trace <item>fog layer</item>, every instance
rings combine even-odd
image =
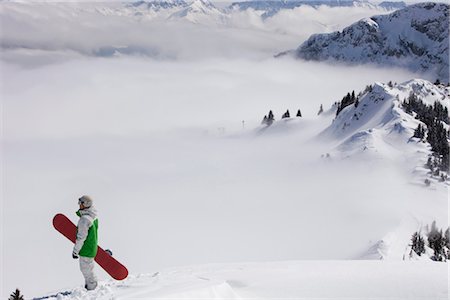
[[[415,76],[402,70],[338,66],[272,58],[274,53],[295,47],[311,33],[340,27],[374,11],[355,8],[314,10],[302,8],[280,14],[264,23],[250,12],[233,14],[231,23],[208,26],[181,21],[139,20],[126,15],[103,16],[76,10],[70,4],[26,6],[1,3],[2,37],[1,87],[3,135],[2,140],[2,266],[3,298],[18,286],[29,297],[82,284],[82,278],[76,261],[71,259],[72,245],[51,227],[51,220],[56,213],[66,213],[74,222],[78,196],[89,194],[94,198],[100,217],[100,245],[107,248],[135,274],[157,271],[169,266],[221,262],[314,259],[353,259],[374,243],[402,227],[406,233],[398,238],[407,243],[411,231],[435,218],[442,224],[446,221],[445,190],[431,191],[409,185],[409,170],[403,164],[381,159],[358,161],[324,160],[321,156],[331,150],[329,145],[310,141],[331,122],[334,116],[316,116],[321,104],[328,109],[348,92],[361,90],[375,81],[403,81]],[[271,134],[260,133],[260,120],[272,109],[277,120],[288,108],[293,115],[300,108],[304,118],[290,121],[294,129]],[[131,47],[129,53],[107,52],[113,48]],[[97,267],[101,281],[109,277]],[[435,200],[430,207],[428,199]]]

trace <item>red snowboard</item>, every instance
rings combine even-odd
[[[128,275],[128,271],[125,266],[124,266],[104,250],[99,246],[98,247],[97,256],[96,254],[95,260],[102,268],[116,280],[121,280],[125,279]],[[61,214],[57,214],[53,219],[53,225],[57,231],[58,231],[75,244],[76,238],[76,234],[77,228],[65,215]]]

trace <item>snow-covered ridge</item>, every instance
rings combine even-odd
[[[387,15],[382,15],[364,19],[340,31],[328,34],[317,34],[313,35],[293,52],[296,58],[322,61],[334,60],[352,63],[373,63],[385,66],[400,66],[415,71],[432,73],[443,82],[449,82],[449,5],[442,3],[422,3],[420,4],[412,5]]]
[[[415,113],[411,114],[407,113],[402,103],[412,95],[416,97],[426,105],[433,106],[437,103],[448,109],[450,105],[450,87],[442,85],[436,85],[422,79],[416,79],[400,84],[387,84],[377,83],[369,87],[357,97],[358,102],[344,108],[327,128],[319,136],[334,141],[332,155],[344,158],[353,157],[359,157],[364,158],[368,156],[395,161],[404,161],[414,176],[414,181],[421,184],[430,180],[438,182],[447,176],[433,168],[426,168],[427,161],[432,153],[432,148],[428,140],[414,137],[419,124],[424,127],[426,125],[417,118]],[[450,124],[443,124],[447,131]],[[427,134],[431,134],[430,127]]]
[[[211,2],[207,0],[196,0],[192,1],[176,0],[154,0],[150,1],[140,1],[132,3],[126,5],[127,8],[139,15],[147,17],[156,17],[169,19],[184,19],[196,23],[206,18],[214,19],[218,17],[220,21],[220,15],[224,13]]]
[[[405,135],[408,140],[419,122],[401,108],[401,102],[408,97],[411,93],[421,98],[427,105],[433,105],[436,101],[447,107],[449,106],[450,92],[450,88],[443,85],[435,85],[428,81],[420,79],[414,79],[404,83],[395,85],[391,84],[376,83],[367,91],[361,93],[358,106],[350,105],[344,108],[329,127],[324,130],[323,134],[340,139],[344,139],[357,133],[364,132],[371,129],[384,128],[390,130],[395,127],[398,131],[402,127],[401,133]]]
[[[356,102],[344,107],[336,116],[338,105],[337,101],[329,110],[324,111],[319,117],[326,125],[317,136],[319,140],[329,142],[329,152],[322,157],[328,157],[345,159],[350,158],[372,158],[398,162],[403,160],[414,175],[414,180],[423,184],[424,180],[429,178],[430,170],[424,167],[428,158],[432,153],[431,147],[426,138],[417,138],[413,137],[419,124],[425,126],[423,122],[418,119],[416,113],[408,114],[403,106],[403,102],[412,95],[418,98],[428,107],[438,103],[448,110],[450,106],[450,87],[440,84],[434,84],[426,80],[414,79],[400,84],[394,83],[377,83],[367,86],[365,90],[358,93]],[[263,126],[257,132],[267,134],[277,134],[291,132],[305,127],[306,123],[299,118],[289,118],[274,122],[271,126]],[[432,176],[431,180],[440,181],[439,176]],[[446,130],[449,130],[449,124],[443,124]]]
[[[281,262],[221,264],[174,268],[151,274],[132,275],[123,282],[105,281],[95,290],[88,292],[80,286],[67,291],[52,293],[48,296],[33,298],[37,300],[104,299],[244,299],[300,299],[319,298],[330,299],[341,298],[364,299],[374,298],[381,299],[410,299],[410,295],[414,295],[414,299],[446,299],[448,295],[446,276],[447,269],[446,264],[421,263],[420,265],[412,262],[360,261],[288,261]]]
[[[151,1],[141,1],[133,2],[129,4],[127,4],[128,7],[143,8],[155,10],[157,11],[163,9],[169,9],[177,7],[184,7],[188,5],[187,1],[181,0],[155,0]]]

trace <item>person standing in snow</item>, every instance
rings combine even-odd
[[[73,259],[79,259],[80,269],[85,279],[85,288],[88,290],[94,290],[97,286],[97,279],[94,270],[94,259],[97,253],[98,237],[97,230],[98,232],[98,225],[97,212],[93,206],[93,200],[88,196],[83,196],[78,200],[79,208],[77,214],[80,218],[78,222],[76,240],[72,255]]]

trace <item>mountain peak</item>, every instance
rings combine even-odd
[[[314,34],[294,51],[295,56],[300,59],[326,61],[330,59],[358,64],[363,63],[372,63],[380,65],[397,66],[404,67],[416,72],[429,73],[444,82],[449,82],[449,27],[448,18],[450,5],[442,3],[419,3],[394,12],[387,15],[380,15],[363,19],[337,32],[326,34]]]
[[[205,0],[195,0],[189,4],[184,8],[182,10],[175,13],[170,16],[169,19],[184,18],[194,23],[199,23],[202,21],[208,21],[209,19],[216,20],[215,22],[222,17],[223,13],[209,1]]]

